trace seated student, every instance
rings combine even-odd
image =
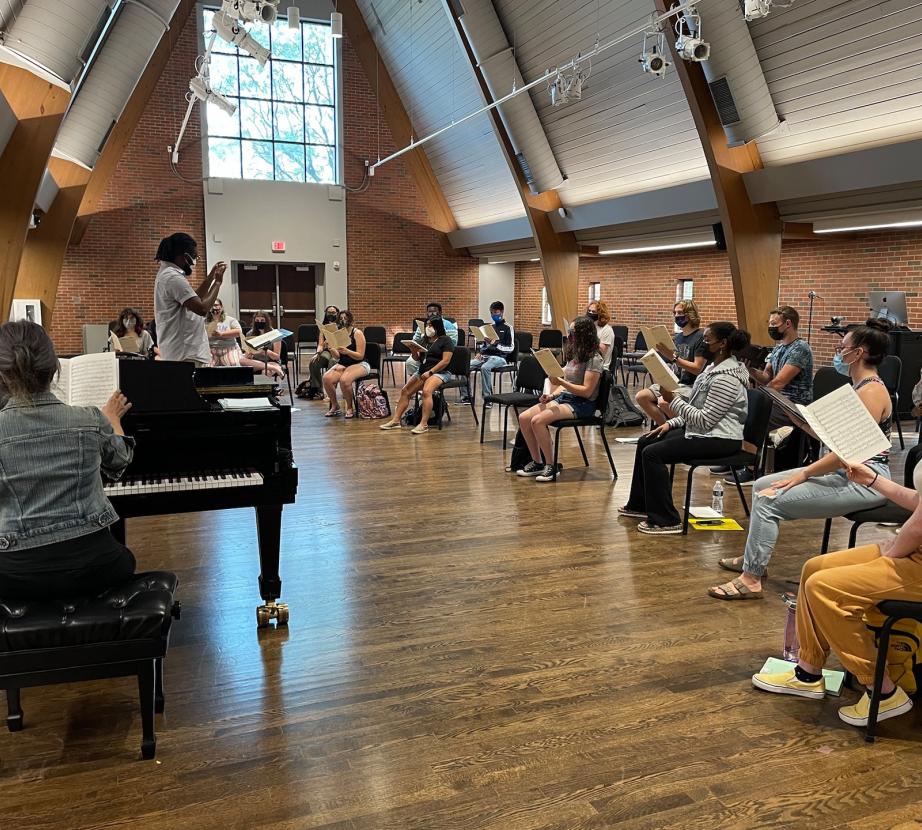
[[[881,545],[873,544],[810,558],[803,566],[796,612],[796,628],[799,645],[798,664],[790,670],[778,674],[758,673],[751,678],[755,687],[765,691],[822,700],[826,694],[822,671],[830,651],[834,651],[843,665],[867,690],[857,703],[839,708],[838,715],[847,724],[862,727],[867,725],[877,657],[876,639],[863,620],[863,615],[883,599],[922,602],[922,506],[919,495],[922,484],[922,465],[916,465],[913,476],[914,490],[899,485],[880,475],[879,468],[867,464],[850,466],[846,472],[852,484],[866,489],[913,512],[898,535]],[[878,720],[885,720],[909,712],[913,701],[884,673]]]
[[[323,397],[322,384],[322,375],[324,371],[329,369],[336,362],[332,357],[324,335],[324,330],[319,328],[317,348],[309,363],[309,381],[306,395],[308,399],[317,399]],[[339,327],[339,320],[340,310],[335,305],[328,305],[325,310],[322,324],[335,324]]]
[[[438,317],[442,319],[445,333],[451,340],[453,347],[458,345],[459,334],[457,324],[443,317],[441,303],[431,302],[427,305],[425,321]],[[420,361],[419,357],[422,353],[411,348],[411,355],[405,363],[406,377],[411,377],[419,371]],[[424,344],[426,337],[418,324],[413,335],[412,341],[404,341],[409,348],[414,343]]]
[[[507,357],[515,350],[513,328],[503,318],[504,304],[498,300],[490,305],[490,314],[492,325],[498,336],[498,340],[482,342],[478,356],[471,361],[470,367],[472,371],[479,370],[481,374],[481,388],[484,398],[492,394],[492,369],[508,365]],[[485,407],[489,408],[493,405],[488,402]]]
[[[134,439],[123,435],[120,418],[131,406],[121,393],[114,392],[104,407],[73,407],[63,404],[49,389],[59,367],[53,344],[42,326],[21,320],[0,326],[0,400],[6,401],[0,416],[0,599],[52,599],[100,593],[128,579],[136,570],[133,553],[117,542],[108,528],[119,519],[104,493],[100,470],[110,479],[118,479],[132,459]]]
[[[533,477],[540,483],[554,482],[553,453],[549,424],[563,419],[591,417],[597,409],[598,385],[603,371],[596,325],[588,316],[581,316],[572,321],[564,347],[564,357],[567,361],[564,370],[564,377],[550,382],[550,392],[541,395],[539,403],[519,414],[519,428],[531,454],[531,461],[523,468],[517,471],[517,476]]]
[[[768,324],[768,335],[778,343],[767,356],[765,367],[761,370],[750,367],[749,372],[755,384],[766,386],[782,393],[794,403],[804,405],[812,403],[813,363],[812,349],[809,344],[800,338],[798,333],[799,313],[790,306],[781,306],[770,313]],[[773,430],[791,423],[784,411],[774,407],[768,429]],[[737,471],[741,483],[752,484],[755,473],[750,469]],[[725,474],[731,472],[726,467],[711,468],[713,474]],[[725,481],[732,482],[731,476]]]
[[[423,356],[419,369],[407,382],[401,390],[399,399],[391,419],[380,426],[382,430],[400,429],[402,416],[407,409],[411,400],[417,393],[421,393],[421,415],[419,423],[411,432],[417,435],[428,432],[428,420],[433,410],[433,394],[442,384],[451,380],[452,376],[448,370],[453,354],[454,344],[447,334],[442,318],[437,316],[427,320],[425,333],[427,350]]]
[[[704,343],[704,331],[701,327],[700,315],[695,303],[690,300],[683,300],[675,303],[673,311],[674,324],[682,330],[674,336],[675,346],[674,351],[668,352],[658,346],[657,350],[665,360],[673,363],[679,371],[678,379],[679,387],[677,394],[681,397],[688,399],[695,380],[703,371],[709,360],[708,348]],[[659,425],[676,414],[660,396],[658,384],[654,384],[647,388],[638,391],[635,397],[636,402],[653,423]]]
[[[620,515],[646,519],[637,525],[640,532],[650,534],[682,534],[681,518],[674,505],[668,466],[690,459],[717,458],[739,452],[742,446],[744,426],[748,411],[749,372],[735,356],[750,344],[749,334],[730,322],[711,322],[703,336],[713,362],[695,380],[688,400],[662,389],[661,394],[677,415],[643,436],[637,445],[631,489],[627,504],[618,510]]]
[[[209,340],[209,347],[212,355],[211,366],[218,366],[233,367],[241,365],[242,352],[238,340],[242,335],[242,329],[240,323],[234,318],[225,313],[223,302],[216,298],[206,320],[206,330]]]
[[[350,337],[349,346],[344,348],[330,348],[330,356],[338,361],[336,365],[329,369],[323,377],[322,383],[329,400],[329,407],[325,417],[333,417],[342,414],[338,404],[336,388],[339,387],[343,394],[345,409],[344,418],[349,419],[355,418],[354,405],[354,382],[368,375],[371,370],[369,363],[365,361],[366,341],[363,332],[354,326],[354,316],[350,310],[341,310],[339,317],[340,327],[346,329]]]
[[[155,345],[152,336],[145,328],[141,316],[135,309],[126,307],[120,314],[113,332],[119,340],[122,351],[147,356]]]
[[[747,541],[743,556],[718,560],[721,568],[742,574],[735,580],[709,589],[708,593],[715,598],[726,600],[762,598],[762,580],[774,550],[782,520],[838,517],[854,511],[882,506],[887,500],[880,494],[849,480],[842,460],[830,453],[805,468],[785,471],[762,477],[755,482]],[[839,372],[850,377],[855,391],[884,433],[889,437],[893,418],[890,396],[877,370],[888,348],[889,335],[881,328],[885,323],[870,319],[867,324],[847,332],[835,353],[834,364]],[[889,452],[884,452],[866,462],[883,477],[889,477]]]
[[[254,313],[250,327],[243,338],[243,354],[240,358],[240,365],[252,367],[257,374],[264,373],[269,377],[284,378],[286,373],[279,362],[281,358],[281,342],[277,341],[266,347],[257,349],[248,344],[248,338],[256,337],[275,329],[271,316],[266,312],[261,310]]]
[[[611,320],[610,310],[605,302],[601,300],[593,300],[588,305],[586,315],[596,324],[599,343],[599,352],[603,359],[603,369],[609,370],[615,351],[615,337],[613,329],[610,324]]]

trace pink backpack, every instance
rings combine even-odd
[[[375,384],[363,384],[359,389],[356,398],[357,411],[360,418],[373,419],[379,419],[391,417],[391,410],[387,393]]]

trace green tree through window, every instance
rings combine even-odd
[[[330,183],[335,183],[337,166],[335,66],[333,41],[329,34],[329,25],[313,22],[302,22],[299,30],[290,30],[284,17],[269,25],[257,23],[248,26],[251,36],[271,50],[271,57],[263,68],[253,59],[218,37],[215,42],[210,68],[211,86],[238,106],[231,117],[212,103],[206,109],[209,175],[216,177]],[[203,10],[204,31],[209,38],[215,9]]]

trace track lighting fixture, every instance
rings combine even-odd
[[[213,90],[205,77],[199,75],[190,80],[189,85],[190,91],[196,99],[206,103],[212,103],[216,105],[228,115],[233,115],[236,111],[236,105],[219,93]]]
[[[650,28],[644,32],[644,36],[641,56],[638,60],[641,62],[643,71],[662,78],[665,74],[667,67],[672,64],[666,60],[666,49],[665,36],[655,14],[652,16]]]
[[[675,51],[683,60],[691,62],[700,62],[708,60],[710,53],[710,44],[703,40],[700,14],[693,8],[687,8],[676,19],[675,28],[677,36],[675,43]]]

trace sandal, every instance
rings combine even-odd
[[[763,599],[763,591],[753,591],[744,584],[741,579],[737,578],[730,582],[722,585],[713,587],[708,589],[708,595],[717,599],[729,601],[759,599]],[[728,588],[736,589],[733,593],[729,592]]]
[[[718,560],[718,564],[722,569],[736,573],[743,573],[743,557],[733,557],[729,558],[723,558]],[[768,578],[768,572],[766,569],[762,574],[763,578]]]
[[[344,419],[354,419],[355,415],[354,411],[348,411],[343,415]]]
[[[325,413],[324,417],[336,417],[342,414],[342,409],[336,409],[334,410],[329,410]]]

